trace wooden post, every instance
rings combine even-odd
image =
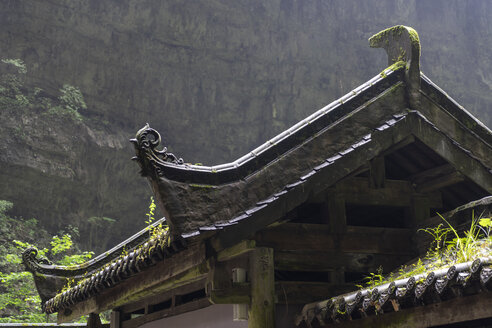
[[[385,165],[384,156],[378,156],[380,157],[376,157],[370,161],[369,180],[370,187],[375,189],[384,188],[385,184]]]
[[[101,328],[102,326],[101,320],[100,319],[99,314],[94,313],[90,313],[89,316],[87,323],[87,328]]]
[[[414,227],[422,224],[426,220],[430,217],[430,209],[428,197],[429,196],[414,194],[412,198],[412,204],[411,213],[412,217],[410,222],[409,227]]]
[[[111,311],[110,324],[110,328],[120,328],[121,326],[121,312],[119,311],[113,311],[115,310]]]
[[[336,233],[345,233],[347,224],[346,219],[346,214],[345,201],[343,195],[340,193],[330,192],[327,196],[327,205],[329,220],[328,224],[331,232]]]
[[[249,313],[248,328],[275,328],[275,299],[274,262],[273,249],[269,248],[257,248],[252,253],[250,257],[250,268],[251,292],[251,305],[249,308]]]

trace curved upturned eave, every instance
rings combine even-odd
[[[279,156],[300,144],[320,131],[336,122],[375,96],[403,79],[404,68],[395,69],[388,68],[379,74],[355,89],[312,114],[235,161],[215,166],[192,165],[187,163],[182,164],[160,161],[159,165],[162,171],[162,176],[169,180],[196,184],[213,185],[219,185],[236,181],[243,179],[275,160]]]
[[[148,240],[149,227],[146,227],[134,235],[107,251],[86,262],[77,265],[65,266],[50,264],[46,264],[41,262],[35,258],[24,260],[24,265],[27,271],[34,273],[39,273],[57,277],[68,278],[86,276],[99,269],[106,264],[110,262],[122,254],[123,250],[128,251]],[[152,226],[157,226],[165,222],[166,218],[161,218],[161,219],[153,223]]]

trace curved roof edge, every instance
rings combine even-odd
[[[243,179],[275,159],[280,155],[290,150],[323,129],[335,123],[366,102],[371,96],[378,94],[402,79],[405,68],[400,66],[388,68],[365,83],[338,99],[332,102],[266,142],[245,155],[232,162],[213,166],[204,166],[185,163],[172,154],[168,153],[166,148],[160,151],[156,149],[159,145],[161,140],[159,133],[147,125],[137,132],[136,138],[131,140],[135,147],[137,155],[133,159],[138,161],[141,167],[141,175],[146,176],[162,176],[170,180],[203,184],[218,185]]]

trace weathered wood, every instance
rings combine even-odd
[[[382,152],[381,152],[380,156],[385,156],[389,154],[391,154],[400,149],[415,142],[415,137],[412,135],[408,135],[401,140],[399,141],[395,144],[391,146]]]
[[[126,304],[117,308],[120,312],[121,316],[121,321],[124,321],[126,315],[136,311],[143,310],[147,313],[153,312],[152,307],[160,303],[168,301],[173,299],[177,295],[182,295],[190,293],[198,290],[204,288],[206,283],[206,278],[186,285],[184,285],[168,291],[163,292],[157,295],[153,295],[145,298],[137,302]]]
[[[423,193],[430,192],[449,186],[453,185],[457,183],[465,181],[465,177],[459,172],[452,172],[452,173],[429,180],[426,181],[418,185],[416,188],[417,191]]]
[[[251,289],[251,283],[233,283],[233,285],[226,289],[215,289],[210,291],[208,296],[211,303],[216,304],[249,304],[251,301],[250,291]]]
[[[453,143],[451,139],[443,138],[442,133],[436,130],[428,124],[422,124],[422,120],[416,116],[408,116],[408,123],[414,127],[413,132],[419,140],[423,142],[428,147],[432,149],[454,167],[456,167],[462,174],[489,193],[492,193],[492,177],[488,168],[478,161],[474,159],[466,152],[461,148]]]
[[[410,207],[412,204],[412,196],[415,192],[412,186],[411,182],[402,180],[390,180],[386,179],[384,188],[376,189],[371,188],[366,178],[356,177],[343,180],[336,185],[336,192],[342,194],[346,203],[361,205],[373,205],[405,207]],[[442,199],[440,193],[436,192],[424,195],[430,200],[430,206],[434,208],[442,208]]]
[[[287,223],[274,227],[268,228],[258,232],[255,236],[258,246],[271,247],[277,250],[299,250],[322,251],[337,251],[351,253],[401,254],[399,255],[413,254],[412,247],[412,242],[413,230],[405,229],[370,227],[347,226],[345,234],[333,233],[328,225],[320,224]]]
[[[409,227],[413,227],[417,226],[421,222],[423,222],[430,218],[430,209],[429,202],[428,198],[423,195],[414,194],[412,198],[411,217],[409,221],[406,226]]]
[[[335,272],[338,269],[342,268],[346,271],[353,272],[376,272],[381,265],[385,273],[412,259],[413,255],[378,254],[350,253],[344,253],[336,251],[275,251],[275,266],[276,270],[285,271],[331,272]]]
[[[452,173],[456,170],[453,166],[448,163],[445,164],[416,174],[415,174],[409,177],[409,180],[418,185],[430,179],[432,179]]]
[[[67,311],[58,312],[58,322],[61,323],[70,321],[88,313],[98,313],[118,307],[125,304],[136,302],[152,295],[157,295],[168,290],[194,282],[199,280],[205,278],[209,270],[208,264],[205,260],[205,248],[203,244],[193,245],[170,258],[160,262],[137,275],[127,279],[117,286],[119,287],[104,290],[95,296],[85,301],[79,302]]]
[[[110,328],[121,328],[121,312],[117,310],[113,310],[112,312],[111,310],[110,321]]]
[[[334,283],[314,282],[292,281],[275,282],[275,290],[277,302],[279,304],[304,304],[325,299],[351,291],[354,289],[354,284],[350,283]]]
[[[378,189],[384,188],[385,184],[385,163],[384,156],[379,156],[374,158],[370,161],[369,180],[369,184],[371,188]]]
[[[275,293],[274,270],[274,258],[273,249],[269,248],[257,248],[251,253],[250,262],[251,297],[251,303],[249,309],[249,314],[248,327],[253,328],[275,328]]]
[[[369,227],[347,226],[347,234],[340,237],[340,250],[343,252],[381,254],[414,255],[413,244],[413,239],[414,231],[410,229],[384,228],[374,227]]]
[[[140,326],[146,323],[168,317],[188,312],[197,310],[212,305],[206,297],[201,299],[195,300],[190,302],[167,309],[151,313],[147,315],[143,315],[133,319],[121,322],[121,328],[135,328]]]
[[[230,259],[241,255],[254,249],[255,247],[255,241],[253,240],[244,240],[231,247],[225,249],[217,253],[217,261],[226,261]]]
[[[395,312],[340,323],[327,325],[322,327],[345,328],[420,328],[432,327],[445,324],[462,323],[462,327],[466,327],[466,321],[468,321],[492,317],[492,298],[489,292],[484,292],[479,294],[471,296],[462,296],[448,301],[406,309]]]
[[[223,262],[218,262],[213,259],[210,259],[210,270],[207,279],[207,292],[215,290],[227,289],[232,287],[232,271],[228,270],[227,264]]]
[[[87,323],[87,328],[101,328],[102,326],[101,320],[100,319],[99,314],[95,313],[90,313],[89,316]]]
[[[294,250],[298,249],[327,250],[336,248],[335,239],[328,225],[316,224],[286,223],[278,226],[262,230],[256,233],[255,237],[257,246],[271,247],[277,250]]]
[[[327,196],[327,206],[329,218],[328,225],[331,232],[338,233],[343,233],[346,229],[347,222],[346,217],[345,205],[345,201],[342,194],[336,193],[332,193],[330,192]]]

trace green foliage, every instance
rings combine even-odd
[[[62,88],[59,90],[61,94],[58,98],[63,106],[68,110],[71,110],[77,112],[82,109],[87,109],[87,106],[82,95],[81,91],[77,88],[68,84],[64,84]]]
[[[146,215],[147,219],[145,222],[148,226],[147,228],[149,231],[149,238],[158,238],[158,236],[166,235],[167,237],[167,242],[169,242],[169,234],[166,233],[169,231],[169,226],[166,224],[162,224],[162,223],[156,226],[151,226],[152,224],[155,220],[155,215],[156,205],[153,197],[151,196],[150,198],[149,211]]]
[[[383,281],[384,280],[383,273],[383,269],[381,265],[380,267],[378,267],[377,273],[370,273],[370,275],[364,279],[365,280],[365,285],[370,288],[373,287],[380,285]]]
[[[54,256],[62,252],[64,252],[68,250],[72,247],[72,242],[70,234],[66,234],[61,237],[57,236],[53,236],[51,243],[50,241],[51,247],[51,252]]]
[[[149,211],[150,212],[146,213],[147,220],[145,222],[149,227],[155,220],[155,216],[154,218],[156,206],[154,199],[152,196],[150,198]]]
[[[46,316],[41,311],[40,305],[41,301],[39,297],[31,274],[23,271],[21,254],[23,250],[36,244],[45,246],[38,249],[38,257],[43,258],[47,255],[58,264],[63,265],[79,264],[93,257],[93,252],[81,252],[72,240],[71,235],[66,233],[51,237],[45,230],[39,227],[35,219],[11,218],[7,213],[14,206],[10,201],[0,200],[0,252],[3,256],[0,256],[0,322],[4,323],[25,322],[42,322],[46,320]]]
[[[17,67],[17,72],[20,74],[25,74],[27,73],[27,69],[25,63],[20,59],[2,59],[1,61],[6,64],[8,64],[14,66],[16,69]]]
[[[27,73],[27,68],[23,61],[19,59],[1,59],[0,64],[0,95],[0,110],[4,110],[20,112],[27,111],[35,111],[58,117],[65,117],[79,123],[83,118],[79,111],[87,109],[82,92],[76,87],[65,83],[59,90],[60,94],[57,98],[52,95],[47,95],[40,87],[34,87],[30,88],[24,85],[25,77]]]

